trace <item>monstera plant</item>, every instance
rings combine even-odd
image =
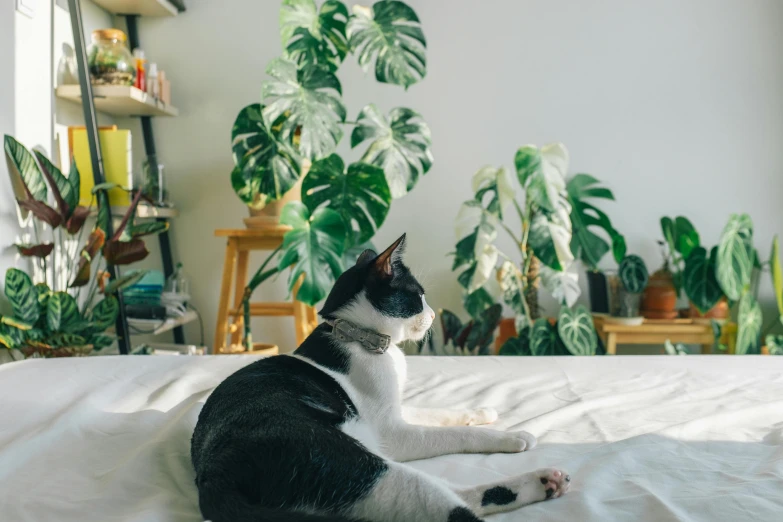
[[[595,342],[584,344],[582,325],[595,336],[591,319],[585,323],[584,308],[570,309],[580,293],[576,276],[567,271],[574,259],[572,252],[572,207],[569,201],[565,176],[568,166],[568,152],[562,144],[552,144],[540,148],[530,145],[519,148],[514,159],[519,194],[505,168],[483,167],[473,177],[474,198],[463,203],[457,218],[457,242],[452,269],[459,272],[458,281],[463,288],[464,305],[471,318],[471,329],[494,331],[496,324],[485,324],[488,319],[485,312],[501,300],[516,314],[514,321],[519,338],[510,342],[529,346],[528,341],[535,333],[541,340],[534,345],[542,350],[545,330],[561,341],[569,353],[595,353]],[[558,319],[558,327],[553,327],[545,318],[541,320],[537,297],[538,287],[543,284],[563,306]],[[460,339],[460,324],[443,318],[454,316],[445,310],[441,315],[446,339]],[[509,235],[517,249],[513,257],[501,251],[495,244],[499,229]],[[569,333],[565,336],[560,333],[560,325]],[[514,353],[526,351],[518,346]],[[510,345],[503,353],[511,353]]]
[[[426,76],[426,42],[417,14],[402,1],[381,0],[369,7],[355,5],[350,13],[343,1],[327,0],[318,7],[313,0],[283,0],[280,13],[280,32],[284,55],[272,61],[265,70],[270,77],[262,86],[262,101],[245,107],[236,119],[232,132],[232,147],[235,166],[231,174],[232,185],[239,198],[254,210],[284,198],[292,200],[280,211],[279,224],[291,227],[278,251],[273,252],[275,263],[266,262],[246,288],[245,304],[256,287],[270,277],[290,267],[289,292],[299,283],[297,299],[312,306],[321,301],[351,258],[363,250],[385,220],[393,200],[405,196],[428,171],[433,161],[429,128],[417,111],[399,106],[387,112],[369,102],[351,122],[342,99],[342,85],[336,74],[349,55],[353,55],[364,70],[373,69],[377,81],[409,88]],[[349,163],[335,151],[349,129],[351,147],[362,151]],[[301,187],[301,201],[289,197]],[[245,344],[249,345],[249,327],[245,321]]]
[[[111,238],[106,237],[111,215],[108,206],[99,199],[96,225],[84,242],[82,238],[91,207],[79,206],[80,179],[74,163],[67,177],[42,154],[36,151],[34,155],[11,136],[4,136],[4,150],[21,217],[25,226],[32,222],[33,243],[16,244],[17,251],[35,264],[34,277],[14,268],[8,270],[5,277],[5,295],[10,303],[13,314],[0,316],[0,344],[28,356],[54,357],[86,354],[110,345],[115,337],[104,333],[114,323],[119,312],[119,304],[114,294],[139,279],[144,272],[136,272],[106,283],[107,274],[99,266],[103,259],[106,264],[125,265],[143,259],[148,253],[141,237],[167,230],[168,223],[134,223],[135,211],[142,195],[139,191]],[[114,183],[95,186],[93,193],[115,187]],[[49,195],[54,202],[51,207]]]

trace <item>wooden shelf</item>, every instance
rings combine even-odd
[[[91,0],[97,5],[111,13],[121,15],[137,15],[153,17],[170,17],[178,15],[178,9],[172,4],[166,0]]]
[[[95,106],[97,111],[117,116],[178,116],[178,110],[174,107],[156,100],[143,91],[132,86],[105,86],[97,85],[92,87]],[[81,104],[81,89],[79,85],[62,85],[56,88],[56,97]]]
[[[183,316],[174,318],[168,318],[164,321],[151,319],[147,319],[127,318],[129,326],[133,329],[141,330],[142,332],[135,333],[131,331],[131,335],[158,335],[191,322],[197,320],[198,316],[194,310],[188,310]]]

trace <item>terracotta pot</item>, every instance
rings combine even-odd
[[[655,272],[650,278],[647,286],[643,294],[641,306],[642,316],[653,319],[673,319],[677,317],[676,305],[677,299],[677,294],[672,275],[668,270],[664,268]]]
[[[504,318],[500,320],[498,336],[495,341],[495,353],[497,354],[505,342],[509,339],[517,336],[514,318]]]
[[[718,320],[726,320],[729,316],[729,308],[727,300],[724,296],[714,307],[704,314],[701,314],[694,304],[690,302],[690,317],[694,319],[695,322],[709,322],[713,319]]]
[[[303,162],[300,177],[296,184],[278,200],[265,204],[261,203],[251,204],[247,206],[251,217],[243,219],[246,227],[255,229],[262,228],[274,228],[278,226],[281,213],[284,206],[291,201],[301,201],[301,189],[303,181],[309,170],[311,164],[306,158]]]
[[[762,346],[761,349],[761,354],[764,355],[770,355],[769,350],[770,349],[766,346]]]

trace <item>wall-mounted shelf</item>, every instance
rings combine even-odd
[[[178,116],[178,110],[173,106],[164,104],[156,100],[143,91],[133,86],[106,86],[94,85],[93,90],[93,97],[96,110],[103,113],[118,116]],[[56,88],[56,97],[81,104],[81,89],[79,85],[62,85]]]
[[[198,316],[194,310],[187,310],[185,314],[179,317],[170,317],[163,321],[158,320],[140,319],[130,317],[127,319],[130,327],[141,331],[149,335],[158,335],[191,322],[197,320]],[[136,332],[131,331],[132,334],[136,334]]]
[[[91,0],[96,4],[112,14],[127,15],[138,15],[152,17],[170,17],[178,15],[178,10],[173,4],[166,0]]]

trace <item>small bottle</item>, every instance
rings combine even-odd
[[[147,89],[147,93],[152,97],[157,100],[160,94],[159,89],[157,63],[150,63],[148,72],[146,80]]]
[[[166,283],[166,292],[169,292],[189,296],[189,281],[183,269],[182,263],[181,262],[176,265],[174,272],[169,277]]]
[[[133,56],[135,60],[136,76],[134,86],[139,89],[146,91],[147,87],[146,78],[146,72],[145,68],[146,62],[144,51],[139,48],[133,49]]]

